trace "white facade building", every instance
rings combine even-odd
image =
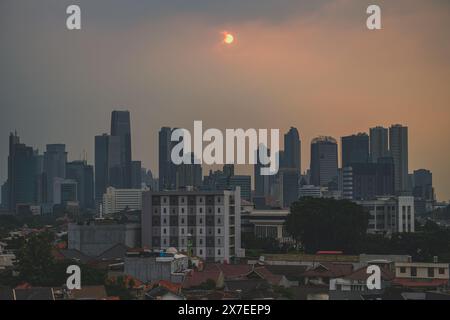
[[[414,197],[408,196],[400,196],[398,197],[382,197],[372,200],[355,201],[360,205],[367,209],[370,215],[369,220],[368,233],[390,233],[415,232]]]
[[[103,197],[102,215],[116,213],[122,211],[126,209],[133,210],[142,210],[142,193],[146,190],[140,189],[118,189],[111,187],[109,187]]]

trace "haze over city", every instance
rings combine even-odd
[[[207,128],[279,128],[283,134],[291,125],[298,128],[302,142],[302,169],[309,167],[311,139],[319,135],[330,135],[337,139],[379,125],[387,127],[398,122],[409,127],[409,170],[425,168],[433,172],[433,183],[439,200],[450,200],[450,128],[449,56],[450,4],[446,1],[377,1],[383,7],[383,30],[370,33],[365,26],[367,1],[346,0],[326,1],[190,1],[114,1],[76,1],[82,9],[82,30],[70,33],[65,27],[65,9],[72,1],[1,1],[0,40],[0,101],[2,115],[0,119],[0,183],[4,182],[7,175],[8,133],[17,130],[23,142],[44,151],[46,143],[65,143],[71,160],[79,159],[85,149],[90,163],[94,160],[94,136],[109,131],[111,110],[128,109],[132,114],[133,159],[142,160],[144,166],[157,173],[158,153],[158,130],[163,126],[192,128],[193,120],[202,120]],[[223,46],[223,31],[230,32],[236,38],[231,46]],[[251,168],[243,168],[242,173],[251,173]]]

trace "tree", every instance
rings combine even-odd
[[[365,238],[368,225],[369,215],[364,208],[348,200],[339,200],[324,198],[304,198],[291,204],[291,211],[286,220],[285,225],[287,231],[295,240],[301,244],[307,253],[314,253],[320,250],[339,250],[349,253],[356,253],[361,243]]]
[[[47,286],[52,284],[51,281],[53,271],[55,267],[55,261],[52,254],[52,242],[54,239],[54,235],[49,232],[44,232],[38,234],[32,235],[19,249],[17,253],[17,262],[16,266],[22,280],[36,286]]]

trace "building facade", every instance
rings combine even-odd
[[[385,234],[409,232],[415,232],[415,222],[414,197],[408,196],[400,196],[396,197],[381,197],[376,199],[370,200],[357,201],[355,202],[364,207],[368,211],[370,216],[369,218],[368,233],[376,233]]]
[[[142,197],[143,189],[118,189],[111,187],[109,187],[103,197],[102,213],[106,215],[115,213],[127,210],[133,211],[134,210],[142,210]]]
[[[142,247],[154,250],[164,250],[170,247],[176,248],[180,251],[195,255],[209,261],[225,262],[241,255],[241,210],[240,187],[233,191],[209,192],[184,191],[144,192],[143,198],[142,221]]]
[[[310,183],[317,186],[328,186],[332,181],[337,180],[338,174],[338,153],[337,144],[335,139],[331,137],[319,137],[312,140],[311,147],[311,179]]]

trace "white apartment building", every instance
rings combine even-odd
[[[414,201],[414,197],[408,196],[401,196],[397,197],[382,197],[372,200],[367,200],[357,201],[355,202],[367,209],[370,215],[369,220],[368,233],[390,233],[415,232],[415,222]]]
[[[171,247],[177,248],[179,251],[188,253],[206,260],[218,262],[228,262],[234,257],[241,257],[243,253],[241,246],[241,209],[240,186],[234,191],[213,191],[209,192],[183,191],[144,192],[143,197],[142,220],[142,247],[154,250],[165,250]]]
[[[142,210],[142,196],[144,189],[117,189],[112,187],[108,187],[106,192],[103,196],[102,214],[110,214],[120,212],[126,209],[131,210]]]

